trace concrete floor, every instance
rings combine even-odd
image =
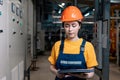
[[[38,56],[36,66],[39,67],[36,71],[31,71],[30,78],[30,80],[54,80],[55,76],[55,75],[52,74],[49,69],[49,65],[50,65],[47,59],[50,54],[50,52],[45,52],[47,53],[43,53],[45,54],[43,55]],[[112,63],[110,63],[110,67],[109,80],[120,80],[120,67],[119,67],[116,65]],[[99,80],[98,76],[95,75],[92,79],[88,79],[91,80]]]
[[[30,75],[30,80],[54,80],[55,76],[50,72],[49,67],[50,63],[49,65],[48,59],[47,59],[50,53],[49,52],[45,52],[47,53],[43,53],[45,54],[43,55],[38,56],[36,66],[40,68],[36,71],[31,71],[31,75],[30,73],[31,77]]]

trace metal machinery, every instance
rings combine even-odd
[[[30,67],[32,63],[32,61],[34,54],[34,50],[33,45],[34,47],[33,42],[34,44],[33,39],[33,30],[34,32],[33,25],[34,27],[33,20],[34,20],[33,17],[33,2],[30,0],[24,0],[22,4],[23,4],[24,14],[23,13],[24,18],[23,16],[24,24],[24,26],[26,30],[25,32],[26,34],[26,39],[25,37],[26,43],[26,52],[24,56],[25,59],[23,60],[25,61],[24,64],[24,80],[26,80],[27,77],[27,80],[30,80]]]
[[[120,22],[116,27],[116,54],[117,58],[116,63],[119,67],[120,65]]]
[[[35,55],[43,54],[45,50],[45,30],[42,28],[44,27],[42,22],[45,22],[43,21],[44,15],[44,10],[47,10],[45,9],[44,8],[44,1],[46,0],[40,0],[42,1],[36,0],[34,0],[34,2],[36,6],[35,5],[34,10],[36,7],[36,13],[33,14],[36,14],[37,18],[36,16],[36,28],[34,29],[35,31],[34,32],[36,33],[33,33],[37,35],[35,35],[36,37],[36,47],[37,51],[36,52],[37,54]],[[47,23],[46,22],[46,24],[47,24]]]
[[[25,34],[24,30],[25,30],[23,26],[22,12],[23,12],[21,4],[19,1],[15,1],[11,0],[10,1],[6,0],[2,0],[1,3],[0,7],[1,12],[0,19],[0,29],[2,32],[0,34],[0,46],[1,44],[0,49],[0,79],[3,80],[23,80],[24,76],[24,62],[25,46]]]
[[[31,59],[33,55],[33,36],[32,38],[33,34],[33,13],[32,15],[33,9],[33,5],[31,0],[0,0],[0,80],[24,80],[24,72],[26,73],[29,69],[31,63]]]
[[[119,64],[120,62],[119,55],[120,57],[119,52],[119,47],[120,49],[119,42],[119,34],[120,36],[119,31],[119,10],[120,8],[118,4],[120,3],[118,0],[104,0],[98,1],[100,0],[95,0],[95,24],[94,31],[95,29],[94,34],[94,41],[95,41],[94,43],[97,57],[99,65],[96,69],[96,73],[97,73],[100,79],[101,80],[109,80],[109,57],[112,53],[112,56],[117,56],[117,63]],[[111,11],[111,16],[109,12]]]
[[[117,4],[112,4],[111,7],[111,21],[110,34],[110,43],[111,41],[110,51],[111,59],[114,59],[115,60],[115,64],[116,62],[120,67],[120,55],[119,50],[120,46],[119,48],[120,36],[119,37],[120,33],[119,35],[120,21],[120,4],[119,3]]]
[[[117,41],[116,43],[117,51],[116,50],[117,58],[117,63],[120,67],[120,22],[117,27],[117,36],[116,34],[117,38],[116,42]]]
[[[97,59],[99,64],[95,71],[97,75],[98,75],[100,80],[109,80],[109,45],[110,45],[109,41],[109,37],[110,21],[110,12],[109,14],[110,8],[110,0],[95,0],[95,15],[94,19],[95,19],[94,36],[94,40],[95,50],[97,54],[95,55],[97,55]]]

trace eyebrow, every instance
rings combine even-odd
[[[71,25],[67,23],[66,23],[63,25]]]

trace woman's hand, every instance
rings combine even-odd
[[[79,74],[67,73],[71,76],[73,76],[81,78],[88,78],[88,73],[77,73]]]
[[[94,76],[94,72],[86,73],[80,73],[76,74],[68,73],[68,75],[58,73],[58,71],[53,64],[52,66],[51,64],[50,69],[58,78],[61,78],[66,77],[73,76],[81,78],[92,78]],[[93,69],[95,68],[91,68],[89,69]]]
[[[94,72],[89,72],[91,73],[77,73],[79,74],[75,73],[77,74],[67,73],[71,76],[73,76],[81,78],[92,78],[94,76]],[[93,69],[95,68],[90,68]]]
[[[55,74],[58,78],[62,78],[65,77],[65,74],[61,74],[57,72],[59,71],[54,67],[56,66],[52,65],[50,67],[51,72]]]
[[[59,74],[57,71],[56,76],[59,78],[64,78],[65,76],[65,74]]]
[[[69,73],[70,76],[73,76],[81,78],[92,78],[94,74],[94,72],[90,72],[92,73],[85,73],[75,74]]]

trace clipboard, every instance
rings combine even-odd
[[[62,70],[58,70],[58,73],[62,74],[73,73],[73,74],[76,73],[76,74],[79,73],[87,73],[94,72],[94,69],[60,69]]]

